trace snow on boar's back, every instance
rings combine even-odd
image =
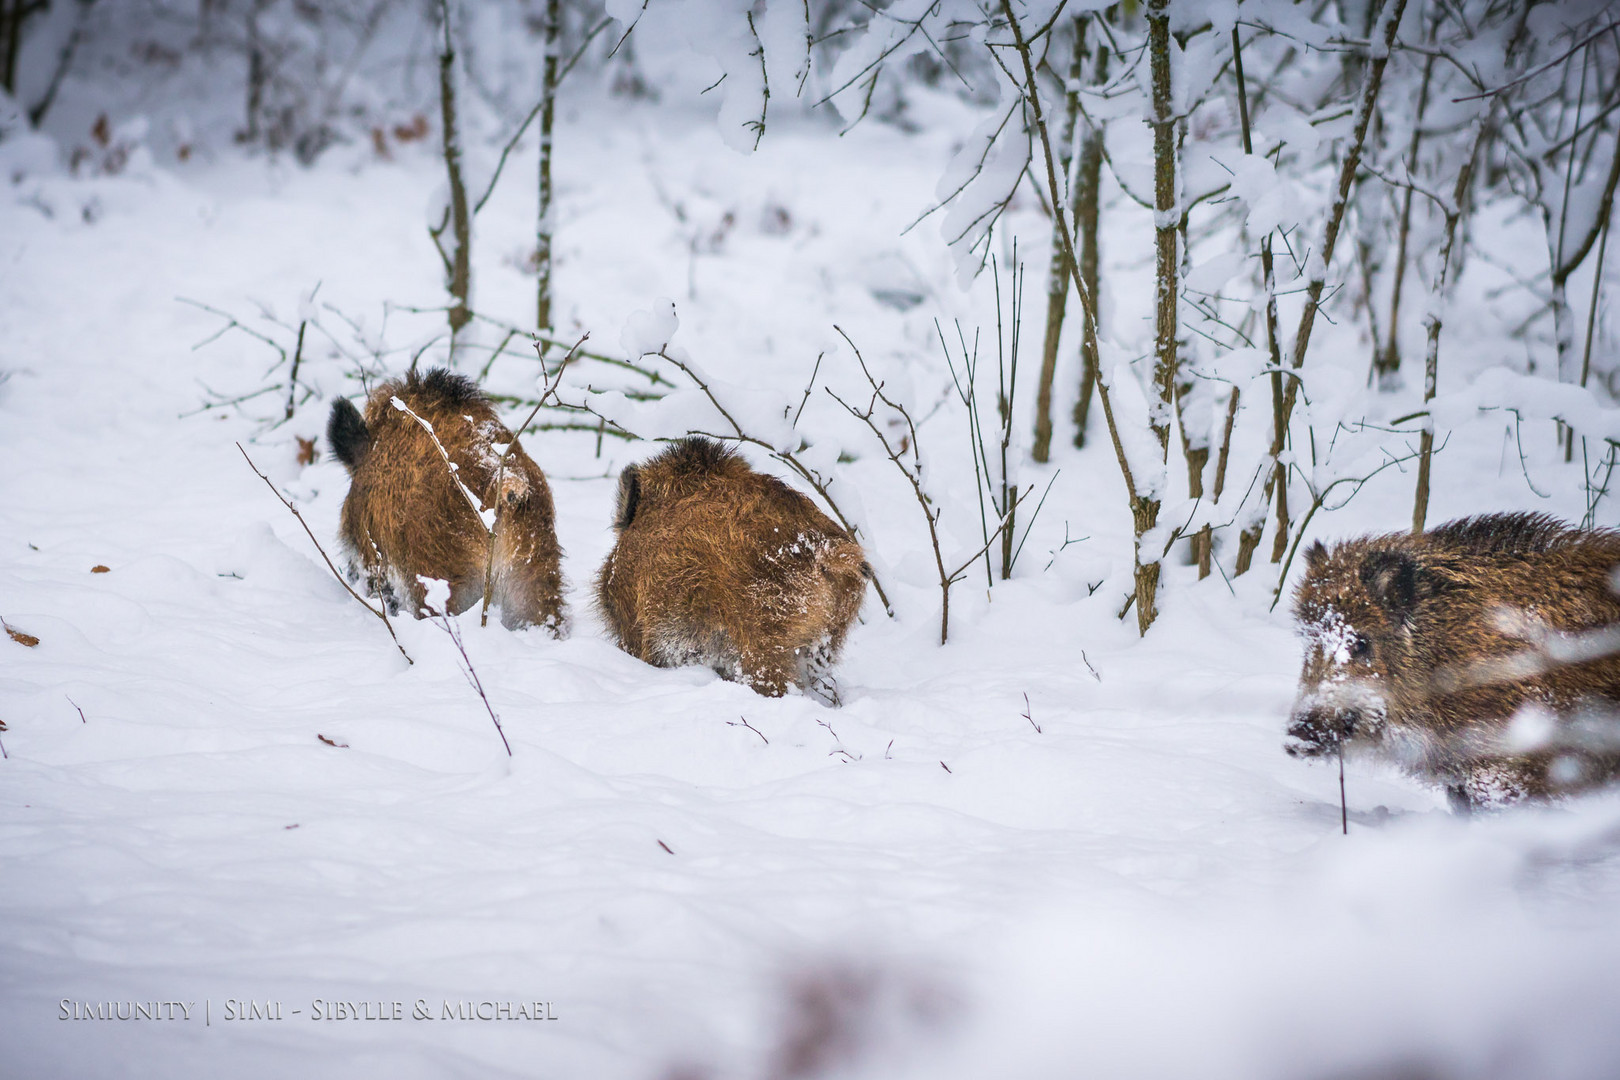
[[[490,401],[470,380],[439,368],[382,384],[369,396],[364,417],[346,398],[334,402],[328,425],[328,444],[352,477],[342,510],[341,532],[353,578],[364,574],[368,588],[397,612],[403,601],[419,619],[425,612],[424,577],[450,583],[449,611],[459,613],[481,599],[489,565],[492,596],[508,629],[538,623],[559,634],[564,620],[559,546],[556,538],[552,495],[540,467],[518,446],[513,447],[501,469],[500,455],[513,436],[500,422]],[[492,566],[486,520],[494,523],[495,539]],[[456,468],[453,475],[434,443],[435,436]],[[467,496],[479,501],[483,513],[475,515]],[[433,427],[431,437],[410,413]]]
[[[739,455],[706,438],[690,437],[621,474],[614,525],[617,541],[597,576],[597,603],[622,649],[658,667],[700,663],[767,696],[780,696],[791,683],[806,689],[836,661],[849,628],[858,613],[871,571],[858,544],[804,496],[775,478],[753,471]]]
[[[1297,588],[1294,611],[1307,653],[1285,745],[1290,754],[1309,757],[1360,749],[1394,761],[1419,778],[1444,785],[1457,811],[1593,787],[1620,776],[1620,603],[1612,577],[1620,560],[1620,532],[1573,529],[1541,514],[1496,514],[1458,520],[1421,535],[1400,534],[1354,539],[1327,550],[1319,541],[1307,553],[1307,573]]]

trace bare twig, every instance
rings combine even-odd
[[[811,396],[818,373],[820,364],[825,355],[825,349],[818,355],[809,380],[807,384],[802,398],[790,426],[796,428],[805,406]],[[1590,334],[1588,340],[1588,348],[1590,345]]]
[[[639,23],[640,19],[647,9],[649,0],[643,0],[640,8],[612,49],[608,54],[606,59],[611,60],[619,51]]]
[[[288,358],[284,347],[268,336],[242,324],[238,319],[229,313],[200,302],[183,297],[176,297],[177,302],[198,308],[227,320],[227,325],[192,346],[193,352],[213,342],[232,329],[236,329],[268,345],[276,351],[283,362]]]
[[[740,721],[726,721],[727,726],[740,726],[744,727],[758,735],[767,746],[769,745],[769,739],[761,732],[752,726],[746,719],[746,717],[740,717]]]
[[[1032,719],[1032,710],[1027,692],[1023,692],[1023,696],[1026,707],[1025,711],[1021,715],[1030,722],[1035,731],[1039,734],[1043,733],[1041,726]]]
[[[1499,95],[1506,91],[1524,83],[1555,67],[1589,45],[1603,35],[1620,26],[1620,19],[1606,24],[1578,41],[1558,56],[1537,67],[1498,87],[1469,96],[1453,98],[1452,102],[1459,103]]]
[[[770,92],[764,46],[755,27],[753,12],[745,11],[746,22],[756,47],[750,54],[759,58],[762,79],[761,112],[758,120],[745,123],[743,127],[753,129],[755,136],[753,149],[757,151],[760,142],[766,130]]]
[[[1301,542],[1314,515],[1323,507],[1329,495],[1342,485],[1351,485],[1351,498],[1367,483],[1385,470],[1417,459],[1422,451],[1414,450],[1404,455],[1391,456],[1364,475],[1357,477],[1342,477],[1324,486],[1320,492],[1314,492],[1311,506],[1300,521],[1281,567],[1274,591],[1270,609],[1274,610],[1283,593],[1283,587]],[[1437,453],[1444,449],[1443,444],[1431,451]]]
[[[329,558],[305,520],[294,504],[284,497],[264,473],[258,469],[239,441],[237,447],[251,468],[286,508],[294,515],[341,586],[357,601],[370,612],[381,620],[401,654],[409,663],[415,664],[399,641],[393,630],[386,611],[386,605],[375,607],[355,591]]]
[[[1341,827],[1343,835],[1348,835],[1347,818],[1347,805],[1345,789],[1345,782],[1343,748],[1342,740],[1337,743],[1338,755],[1339,788],[1341,797]]]
[[[829,722],[819,717],[814,717],[815,722],[827,730],[835,742],[835,749],[830,751],[828,756],[836,755],[842,755],[846,762],[851,762],[859,760],[859,755],[852,754],[843,747],[841,740]]]
[[[859,350],[840,327],[834,326],[853,351],[872,391],[871,396],[864,410],[852,406],[829,388],[825,391],[856,419],[864,423],[877,439],[888,458],[908,481],[927,523],[942,594],[941,645],[948,640],[949,603],[950,589],[1011,525],[1017,508],[1033,490],[1033,486],[1011,498],[996,527],[986,538],[985,543],[955,569],[947,569],[942,552],[938,529],[941,512],[927,493],[923,483],[923,470],[916,425],[907,409],[884,393],[884,384],[873,376]],[[906,432],[899,447],[895,446],[875,419],[879,402],[904,421]],[[907,453],[912,456],[909,464],[904,460]]]
[[[284,420],[291,420],[295,410],[298,373],[302,357],[305,334],[308,324],[308,320],[302,320],[299,325],[296,347],[292,360],[288,382],[288,395],[285,409]]]
[[[438,620],[441,627],[449,637],[463,660],[463,674],[480,698],[498,733],[509,757],[513,756],[511,747],[505,735],[499,718],[491,703],[464,645],[458,626],[446,611],[436,611],[424,605],[425,609],[430,616]]]
[[[647,379],[649,383],[673,388],[674,384],[654,369],[624,359],[590,351],[582,350],[578,354],[579,358],[609,365],[633,372]],[[523,334],[549,348],[566,346],[567,342],[543,332],[537,333],[473,310],[472,318],[512,333]],[[441,307],[407,307],[401,306],[397,309],[415,313],[430,313],[447,310]]]

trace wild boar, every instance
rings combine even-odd
[[[1307,551],[1307,571],[1296,592],[1294,612],[1307,655],[1285,745],[1290,754],[1307,757],[1361,749],[1402,765],[1412,775],[1443,786],[1458,812],[1593,787],[1620,776],[1620,603],[1612,575],[1620,560],[1620,533],[1608,530],[1578,530],[1541,514],[1487,514],[1455,521],[1422,535],[1396,534],[1350,540],[1329,550],[1318,542]]]
[[[597,578],[597,601],[607,625],[625,651],[658,667],[700,663],[767,696],[780,696],[792,684],[806,690],[835,663],[862,602],[871,570],[859,545],[803,495],[773,477],[756,472],[734,452],[707,438],[689,437],[642,464],[627,466],[620,475],[614,524],[617,539]]]
[[[482,598],[490,553],[488,532],[456,481],[480,503],[482,519],[494,521],[496,539],[491,580],[492,599],[508,629],[538,623],[559,634],[565,618],[553,499],[543,472],[519,445],[511,447],[503,471],[499,466],[502,449],[514,440],[488,399],[471,380],[440,368],[381,384],[370,395],[364,416],[345,398],[334,401],[327,432],[329,447],[350,473],[351,486],[342,508],[341,533],[353,578],[364,575],[368,588],[397,612],[403,603],[418,619],[424,615],[424,578],[448,581],[451,613],[462,612]],[[423,426],[393,403],[397,399],[430,425],[454,466],[454,476]]]

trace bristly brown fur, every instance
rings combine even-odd
[[[1400,534],[1360,538],[1328,549],[1317,543],[1307,553],[1307,572],[1296,592],[1294,612],[1308,648],[1289,731],[1289,753],[1307,757],[1359,746],[1393,759],[1419,777],[1444,784],[1458,809],[1581,790],[1620,778],[1620,656],[1603,635],[1620,631],[1620,603],[1611,576],[1620,562],[1620,533],[1609,530],[1576,530],[1544,515],[1502,514],[1461,519],[1419,536]],[[1520,716],[1526,708],[1541,710],[1541,719]]]
[[[806,497],[775,478],[753,471],[739,455],[712,440],[695,437],[678,442],[645,463],[626,467],[621,476],[615,523],[618,539],[597,577],[597,601],[606,622],[624,651],[661,667],[700,662],[769,696],[781,695],[791,683],[808,689],[818,674],[835,662],[863,598],[869,571],[858,544]]]
[[[421,618],[426,593],[418,577],[449,581],[451,612],[460,613],[483,597],[489,536],[452,480],[450,472],[427,433],[412,418],[391,405],[396,396],[432,427],[465,484],[486,511],[500,502],[492,582],[493,600],[500,606],[503,624],[512,628],[537,622],[560,634],[564,621],[559,547],[555,533],[553,500],[543,472],[518,444],[507,457],[499,494],[495,490],[500,454],[496,448],[513,440],[488,400],[472,381],[440,368],[381,384],[370,396],[359,432],[347,401],[335,402],[328,431],[343,431],[348,446],[361,446],[354,462],[335,448],[353,478],[342,512],[341,531],[356,577],[363,573],[370,589],[397,609],[404,594],[409,611]]]

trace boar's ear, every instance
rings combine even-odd
[[[640,499],[640,487],[639,468],[634,465],[628,465],[622,470],[619,482],[613,527],[617,530],[622,530],[629,526],[635,516]]]
[[[1407,623],[1414,614],[1419,597],[1419,569],[1415,560],[1404,552],[1392,551],[1373,551],[1366,556],[1360,568],[1360,580],[1372,597],[1383,609],[1392,624]]]
[[[1306,561],[1308,571],[1319,571],[1325,564],[1328,557],[1328,551],[1320,540],[1313,543],[1306,551]]]

